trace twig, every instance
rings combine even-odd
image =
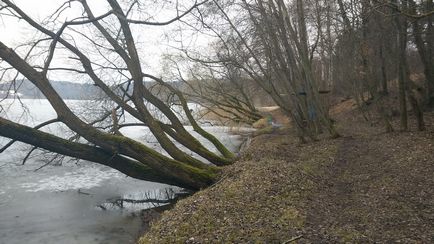
[[[57,157],[54,157],[51,159],[46,163],[38,168],[33,171],[36,172],[45,167],[51,164],[56,158]]]
[[[87,195],[92,195],[90,193],[84,192],[80,190],[82,189],[78,189],[78,193],[80,194]],[[104,210],[105,210],[105,209],[104,208]]]
[[[29,158],[33,151],[36,151],[34,150],[38,149],[38,147],[34,146],[27,154],[23,160],[22,163],[23,166]]]
[[[299,236],[294,237],[289,240],[282,243],[283,244],[287,244],[293,242],[302,238],[303,238],[303,235],[299,235]]]

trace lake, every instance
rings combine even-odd
[[[61,165],[49,165],[37,170],[49,160],[49,156],[40,151],[34,151],[30,157],[23,166],[21,162],[31,147],[21,143],[16,143],[0,155],[0,244],[27,243],[31,244],[48,243],[134,243],[139,234],[141,227],[141,221],[137,213],[142,209],[152,207],[152,204],[125,204],[121,207],[111,203],[115,199],[125,198],[135,200],[140,200],[149,197],[162,198],[168,190],[176,191],[180,190],[166,185],[132,179],[111,168],[85,161],[77,161],[65,162]],[[56,117],[47,100],[25,99],[20,101],[5,100],[0,103],[2,109],[1,116],[11,120],[33,126]],[[215,126],[206,126],[205,129],[213,134],[218,138],[231,150],[236,151],[242,142],[241,136],[229,134],[231,128]],[[125,127],[121,132],[157,150],[162,151],[155,139],[146,127]],[[71,100],[66,103],[74,110],[84,110],[90,113],[97,108],[94,102]],[[65,127],[54,124],[41,129],[66,138],[69,134]],[[10,140],[0,137],[0,148]],[[126,121],[135,122],[131,116],[127,116]],[[195,110],[198,106],[191,105]],[[188,130],[193,131],[187,125]]]

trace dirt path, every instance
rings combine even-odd
[[[344,138],[340,142],[334,164],[325,170],[323,176],[324,184],[313,192],[314,197],[308,206],[305,234],[307,241],[315,243],[324,242],[371,242],[434,243],[434,182],[433,178],[434,168],[432,157],[432,143],[432,138],[420,134],[416,136],[409,133],[405,135],[376,136],[368,139],[358,138]],[[422,155],[420,150],[425,151],[429,154]]]

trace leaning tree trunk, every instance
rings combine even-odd
[[[35,128],[30,128],[2,118],[0,122],[0,135],[60,154],[104,164],[117,169],[126,174],[136,178],[169,184],[195,190],[208,186],[214,182],[219,171],[215,165],[223,165],[230,164],[234,159],[233,154],[213,137],[205,132],[196,124],[195,129],[216,145],[222,155],[218,155],[205,147],[186,130],[169,106],[165,104],[144,86],[143,81],[145,76],[130,26],[130,22],[117,1],[113,0],[107,0],[111,7],[110,11],[98,17],[94,16],[85,0],[80,1],[87,15],[76,20],[65,22],[56,33],[40,25],[9,0],[1,0],[4,5],[1,9],[6,9],[27,23],[40,33],[48,37],[42,41],[51,40],[45,61],[42,65],[33,66],[2,42],[0,42],[0,58],[35,85],[45,96],[57,114],[57,119],[78,135],[86,140],[90,145],[77,142],[69,142],[59,137],[42,132]],[[148,127],[158,141],[161,146],[171,157],[165,156],[141,143],[121,134],[117,129],[122,127],[115,118],[114,128],[110,131],[101,130],[90,123],[84,121],[71,111],[50,83],[48,79],[50,67],[58,45],[67,50],[74,60],[78,61],[82,69],[66,67],[62,68],[68,71],[87,75],[115,105],[117,109],[123,109]],[[107,84],[103,80],[94,70],[95,62],[82,51],[77,43],[62,38],[62,34],[68,27],[92,24],[103,38],[108,46],[103,47],[105,51],[109,50],[118,57],[124,67],[112,66],[98,66],[111,70],[116,70],[129,76],[128,80],[133,83],[133,92],[131,96],[126,90],[121,96],[118,90]],[[119,28],[116,35],[104,28],[101,20],[112,15],[117,19]],[[145,105],[145,101],[149,102],[157,108],[169,119],[170,123],[166,124],[156,119]],[[214,164],[214,165],[198,160],[187,152],[180,150],[173,140],[177,141],[186,147]],[[87,38],[96,49],[104,45]],[[113,116],[117,116],[114,110]]]
[[[112,158],[121,155],[135,159],[123,167],[119,165],[117,166],[123,173],[128,173],[134,162],[134,165],[142,165],[142,168],[136,166],[136,169],[143,169],[139,172],[133,172],[128,175],[140,178],[136,175],[144,175],[140,177],[144,179],[150,170],[156,172],[153,174],[161,176],[159,182],[162,182],[165,177],[168,179],[163,183],[175,183],[180,186],[190,189],[200,189],[212,183],[215,178],[215,174],[218,170],[214,167],[194,161],[185,163],[164,156],[138,142],[124,136],[112,135],[98,130],[85,123],[73,114],[51,85],[48,80],[42,73],[37,71],[23,60],[11,49],[0,42],[0,57],[31,81],[45,96],[53,107],[57,114],[59,119],[72,130],[76,132],[90,142],[96,145],[95,151],[100,151],[106,154],[102,159],[96,160],[96,155],[103,155],[103,153],[96,154],[92,157],[86,156],[87,154],[77,151],[86,146],[82,144],[76,144],[70,148],[71,152],[66,153],[63,148],[73,145],[67,143],[59,138],[54,136],[48,136],[39,131],[22,126],[20,127],[2,119],[2,126],[5,128],[15,128],[15,130],[0,130],[0,135],[24,142],[39,147],[70,156],[87,159],[99,163],[110,154]]]

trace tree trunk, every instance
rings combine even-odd
[[[139,162],[109,151],[104,150],[98,147],[83,144],[69,141],[35,129],[9,121],[3,118],[0,118],[0,136],[6,137],[39,147],[44,149],[64,155],[94,162],[113,168],[131,177],[138,179],[162,183],[172,185],[176,185],[187,188],[192,188],[192,187],[179,180],[164,175],[160,175],[149,167]]]
[[[380,92],[384,95],[387,95],[388,93],[388,84],[387,75],[386,62],[384,52],[384,44],[383,41],[380,45],[380,50],[381,68],[381,85],[382,91]]]
[[[398,80],[399,92],[400,114],[400,118],[401,128],[404,132],[408,130],[408,118],[407,107],[406,94],[407,80],[408,76],[407,71],[406,51],[407,45],[407,21],[399,15],[399,11],[396,11],[395,22],[397,30],[398,55],[397,58],[399,63],[398,66]],[[405,9],[406,4],[402,4],[400,8]],[[396,0],[392,1],[396,4]],[[403,2],[406,3],[406,1]]]
[[[412,20],[412,34],[419,54],[422,61],[424,65],[424,72],[426,80],[426,105],[430,106],[434,106],[434,40],[434,24],[433,22],[434,18],[432,14],[423,19]],[[417,10],[416,11],[417,3],[413,0],[409,0],[410,6],[409,10],[411,14],[416,14]],[[428,11],[432,10],[434,8],[432,0],[429,0],[425,2],[426,6],[425,10]],[[422,26],[426,25],[426,30],[424,31]]]
[[[215,180],[217,169],[214,167],[194,161],[182,162],[166,157],[149,148],[144,145],[126,137],[110,134],[100,131],[85,123],[76,116],[71,111],[53,88],[43,73],[37,71],[16,54],[13,50],[8,48],[0,41],[0,57],[22,74],[36,86],[45,96],[53,107],[61,121],[84,138],[98,147],[107,152],[108,155],[123,155],[131,158],[135,160],[139,163],[155,172],[154,175],[156,175],[167,178],[167,183],[172,182],[182,187],[196,190],[207,186]],[[6,130],[1,130],[2,134],[7,137],[29,143],[35,146],[44,148],[50,146],[51,149],[61,153],[67,153],[55,147],[55,145],[46,145],[45,138],[41,140],[29,140],[34,135],[34,131],[22,130],[20,136],[13,134]],[[80,157],[84,157],[101,164],[101,161],[78,152],[67,152],[69,156]],[[65,147],[64,141],[58,141],[60,147]],[[126,166],[124,172],[128,168],[133,167],[131,163]],[[17,132],[19,127],[4,127],[7,128],[14,128]],[[147,172],[140,169],[139,175]],[[2,121],[4,126],[8,125],[6,121]],[[73,149],[79,150],[81,148],[77,146]],[[44,137],[44,135],[38,137]]]

